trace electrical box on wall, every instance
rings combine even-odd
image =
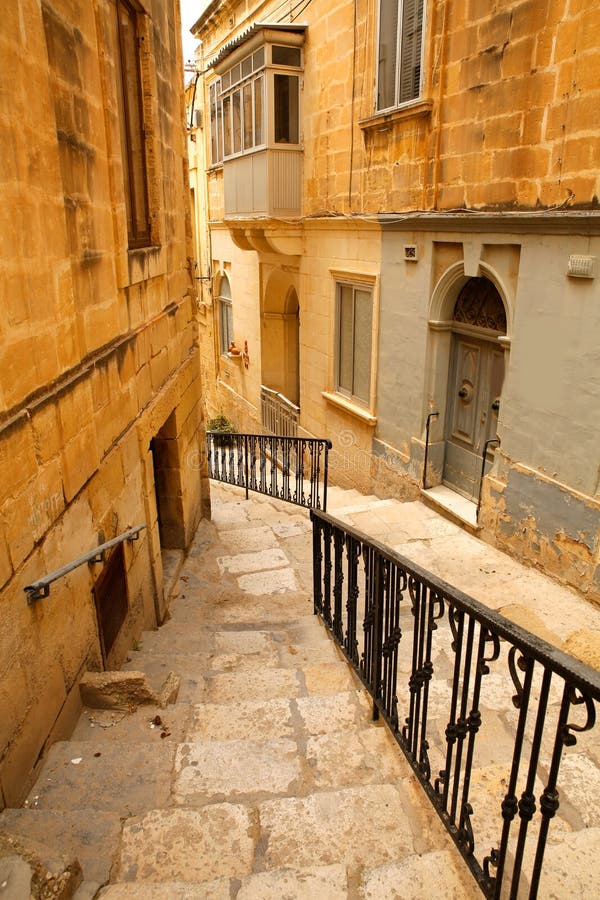
[[[404,250],[404,260],[407,261],[414,262],[418,261],[418,249],[416,244],[411,244],[407,245],[404,245],[403,252]]]
[[[568,262],[567,275],[572,277],[593,279],[595,276],[595,266],[596,258],[592,256],[576,255],[570,255]]]

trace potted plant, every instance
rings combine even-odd
[[[233,442],[231,435],[237,433],[235,425],[225,416],[222,413],[217,416],[207,421],[207,432],[213,433],[215,446],[230,446]]]

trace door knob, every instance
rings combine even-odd
[[[500,404],[500,403],[499,399],[497,399],[493,401],[491,405],[491,409],[496,412],[498,412]]]
[[[459,390],[458,395],[459,397],[463,399],[467,397],[468,393],[467,389],[464,387]]]

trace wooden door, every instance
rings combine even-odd
[[[471,499],[477,499],[482,468],[484,447],[487,440],[496,436],[500,396],[504,374],[504,354],[497,341],[473,338],[454,333],[452,337],[452,345],[447,404],[445,458],[443,476],[444,483]],[[494,451],[488,451],[489,458]]]

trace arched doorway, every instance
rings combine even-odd
[[[472,277],[462,287],[455,302],[451,325],[451,339],[445,424],[445,448],[442,481],[461,494],[471,499],[477,498],[486,441],[496,437],[501,392],[504,379],[505,353],[499,339],[507,333],[506,309],[496,286],[485,277]]]
[[[299,381],[299,304],[296,290],[287,274],[278,270],[273,272],[266,285],[261,320],[261,380],[263,385],[281,394],[295,405],[299,405],[300,396]]]

